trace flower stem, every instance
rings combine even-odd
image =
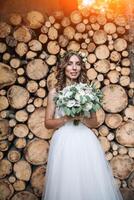
[[[79,120],[74,120],[73,123],[75,126],[79,124]]]

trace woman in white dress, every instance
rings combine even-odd
[[[83,83],[87,81],[86,73],[83,60],[81,56],[74,52],[67,52],[61,60],[58,67],[57,79],[58,81],[56,87],[50,90],[48,96],[48,100],[45,119],[45,126],[49,129],[56,129],[52,137],[49,150],[45,181],[43,194],[42,196],[42,200],[123,200],[122,196],[118,187],[114,179],[110,165],[106,159],[105,154],[99,141],[97,137],[91,129],[92,128],[97,127],[97,122],[96,113],[93,113],[90,118],[84,117],[85,118],[77,117],[73,118],[64,115],[56,106],[53,99],[55,95],[58,91],[62,89],[66,86],[72,84],[76,82],[83,82]],[[79,125],[74,125],[73,122],[74,119],[80,120]]]

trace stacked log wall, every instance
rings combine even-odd
[[[96,86],[103,91],[104,97],[101,109],[97,111],[98,126],[92,129],[98,138],[104,150],[106,157],[112,168],[115,179],[123,195],[126,200],[132,200],[134,195],[134,104],[134,80],[131,73],[133,65],[129,50],[130,45],[132,54],[134,52],[131,39],[129,36],[130,26],[124,16],[115,16],[113,12],[103,14],[99,13],[75,10],[69,16],[65,16],[62,11],[58,11],[49,16],[43,16],[39,11],[31,11],[24,17],[18,14],[12,13],[7,21],[0,21],[0,200],[6,199],[19,200],[26,198],[29,199],[41,199],[45,177],[49,147],[54,130],[48,130],[45,126],[44,122],[48,91],[54,86],[57,80],[55,78],[58,58],[64,54],[64,52],[70,50],[79,51],[87,57],[87,61],[85,65],[89,82],[94,82]]]

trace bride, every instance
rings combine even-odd
[[[55,131],[52,137],[50,144],[45,180],[44,189],[42,197],[42,200],[123,200],[122,196],[113,176],[111,167],[105,157],[105,154],[97,137],[91,129],[97,127],[97,122],[96,113],[92,113],[90,118],[72,117],[65,116],[56,106],[53,99],[57,92],[62,89],[66,86],[78,82],[86,83],[87,81],[86,73],[83,60],[79,54],[75,52],[69,51],[64,56],[60,61],[58,68],[57,78],[57,82],[56,87],[50,90],[48,96],[47,108],[46,109],[45,124],[46,128],[55,129]],[[73,123],[74,118],[80,121],[79,125],[75,126]]]

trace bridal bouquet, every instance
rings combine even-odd
[[[64,113],[68,116],[75,117],[77,116],[90,117],[91,112],[95,112],[97,110],[101,107],[101,101],[103,96],[101,90],[96,88],[94,84],[84,83],[76,83],[70,86],[67,86],[57,93],[57,94],[54,99],[55,102],[57,107]],[[78,120],[74,120],[74,124],[76,125],[80,122]]]

